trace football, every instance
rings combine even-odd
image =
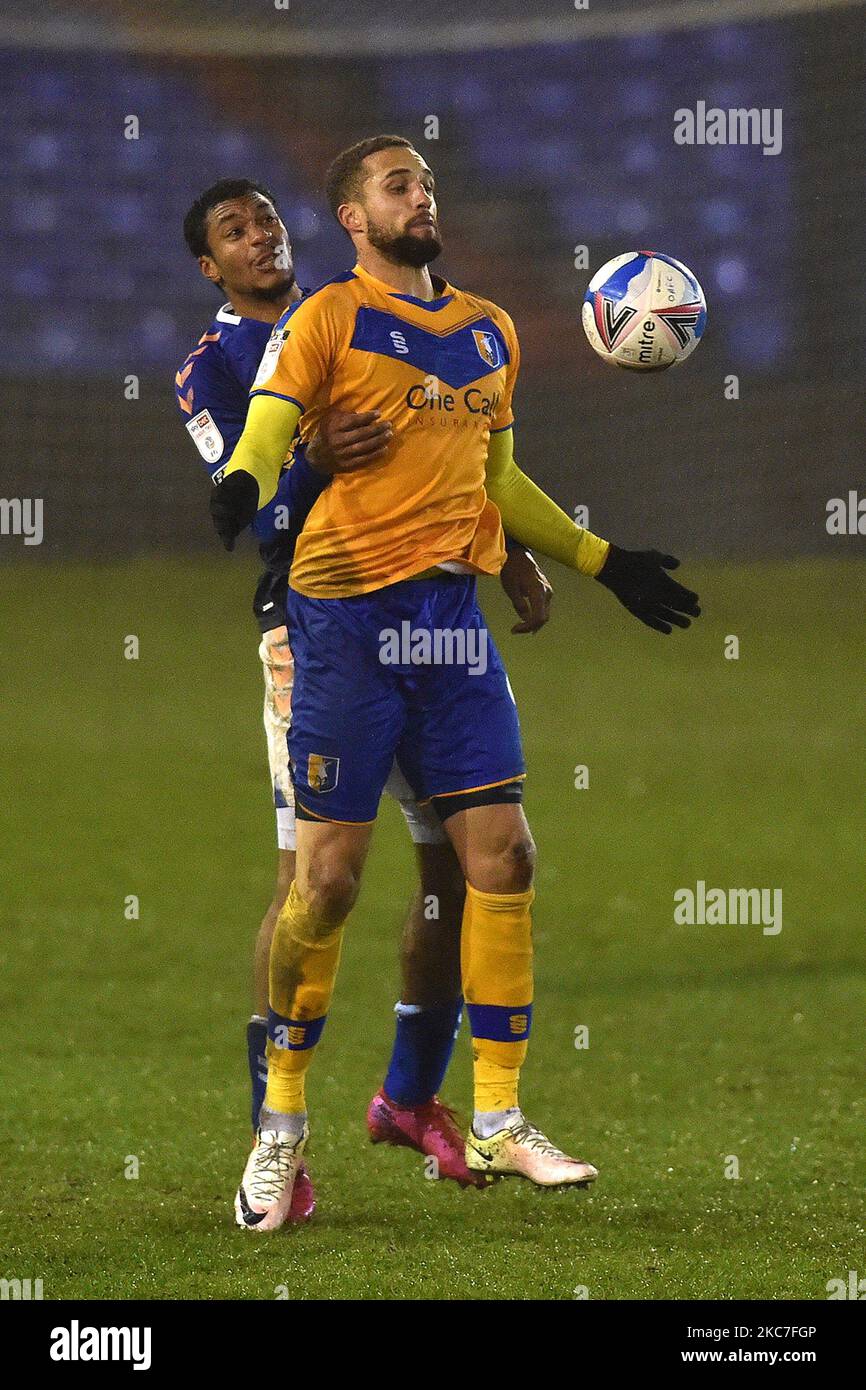
[[[651,251],[626,252],[610,260],[593,276],[586,291],[582,313],[583,326],[591,346],[606,361],[625,368],[648,371],[661,370],[685,361],[698,345],[704,332],[707,315],[705,298],[698,280],[686,266],[668,255]]]

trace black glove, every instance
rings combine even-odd
[[[678,568],[680,562],[675,558],[656,551],[628,551],[611,544],[608,556],[596,579],[612,591],[626,609],[648,626],[666,635],[672,631],[672,625],[688,629],[692,617],[700,616],[698,595],[671,578],[666,571]]]
[[[258,510],[259,492],[257,480],[243,469],[230,474],[213,489],[210,500],[210,512],[217,532],[227,550],[231,551],[239,534],[251,524]]]

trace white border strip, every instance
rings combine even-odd
[[[863,6],[866,0],[681,0],[654,8],[614,13],[591,10],[570,12],[565,17],[528,17],[524,20],[458,24],[445,31],[441,26],[413,26],[389,31],[292,27],[292,10],[275,12],[286,19],[256,27],[251,16],[240,23],[141,24],[111,25],[82,17],[48,20],[0,17],[0,46],[70,51],[115,51],[178,56],[279,57],[373,57],[513,48],[539,44],[573,42],[594,38],[682,30],[837,10]]]

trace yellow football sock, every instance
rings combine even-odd
[[[324,1026],[339,964],[344,922],[322,920],[300,896],[294,881],[276,924],[270,954],[268,1040],[267,1044],[268,1072],[265,1108],[283,1114],[298,1114],[306,1109],[304,1089],[306,1073]]]
[[[462,928],[461,953],[463,988],[473,1039],[475,1111],[488,1112],[516,1107],[520,1069],[526,1056],[531,1022],[533,989],[532,968],[531,913],[535,890],[509,894],[480,893],[468,881]]]

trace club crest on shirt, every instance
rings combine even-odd
[[[495,369],[502,365],[502,356],[500,342],[491,332],[475,329],[471,331],[479,354],[483,360],[491,369]]]
[[[224,441],[220,431],[208,411],[204,410],[187,423],[186,427],[204,460],[209,463],[215,463],[221,458],[224,448]]]
[[[327,757],[310,752],[307,763],[307,782],[310,789],[318,793],[324,793],[332,790],[337,786],[340,761],[339,757]]]

